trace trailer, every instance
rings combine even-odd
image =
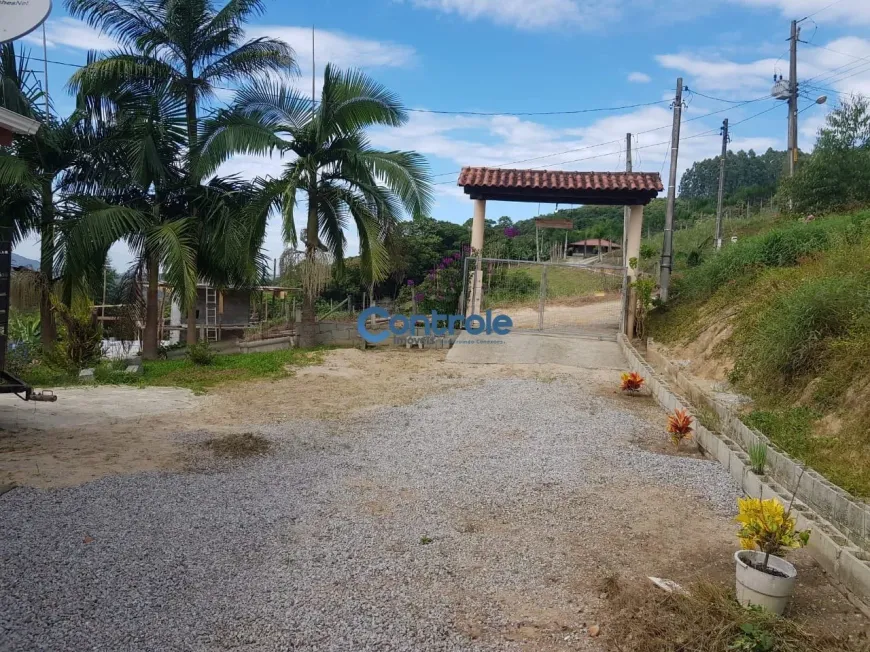
[[[12,244],[9,240],[0,240],[0,394],[13,393],[26,401],[43,401],[54,402],[57,398],[51,391],[36,392],[25,382],[6,371],[6,358],[8,339],[8,328],[10,304],[11,267]]]

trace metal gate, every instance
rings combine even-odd
[[[470,257],[465,260],[462,308],[465,314],[481,314],[490,309],[494,315],[505,314],[511,317],[515,329],[556,332],[615,339],[619,330],[623,306],[624,267],[619,266],[523,261]]]

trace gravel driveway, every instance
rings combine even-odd
[[[18,489],[0,497],[0,645],[5,650],[431,650],[596,649],[606,634],[591,639],[586,630],[601,616],[600,581],[610,573],[672,572],[675,544],[689,557],[703,554],[705,537],[727,536],[735,491],[728,474],[711,461],[649,453],[634,442],[663,438],[664,414],[650,406],[636,410],[587,381],[496,380],[468,390],[433,396],[409,406],[369,410],[344,421],[297,421],[258,430],[275,444],[268,455],[184,473],[148,473],[103,479],[73,488],[54,490]],[[182,435],[193,442],[207,433]]]

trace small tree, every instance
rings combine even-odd
[[[782,181],[776,201],[785,210],[790,209],[797,213],[826,213],[870,204],[870,101],[860,95],[846,100],[836,109],[827,116],[825,126],[820,130],[814,153],[801,162],[794,177]]]

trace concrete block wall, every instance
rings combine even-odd
[[[625,335],[619,334],[619,343],[631,370],[641,374],[658,403],[669,411],[679,408],[692,412],[692,403],[714,409],[720,417],[722,432],[712,432],[694,419],[696,441],[707,456],[716,460],[727,469],[746,495],[761,498],[777,497],[786,504],[791,500],[791,492],[797,479],[797,464],[782,452],[769,447],[768,462],[774,452],[779,456],[769,475],[758,476],[749,469],[749,459],[742,442],[763,436],[748,428],[723,405],[707,396],[691,382],[684,385],[700,400],[691,402],[676,392],[674,378],[658,374],[655,368],[639,354]],[[840,523],[852,526],[868,516],[867,506],[856,501],[808,468],[801,480],[801,488],[808,484],[810,491],[799,491],[793,507],[797,515],[797,528],[812,530],[807,550],[833,579],[866,603],[870,602],[870,552],[858,544]],[[665,359],[660,352],[648,350],[647,360],[657,359],[657,366],[679,370],[678,366]],[[778,481],[778,477],[794,480],[789,484]]]
[[[870,506],[852,496],[847,492],[829,481],[811,468],[807,468],[801,478],[802,464],[778,447],[760,432],[745,425],[734,411],[705,392],[683,372],[681,367],[668,360],[654,343],[650,342],[645,356],[653,367],[663,372],[670,381],[695,404],[713,410],[719,418],[723,432],[733,439],[744,452],[760,441],[768,445],[767,463],[770,477],[791,491],[797,486],[797,497],[822,515],[833,524],[854,543],[862,549],[870,551]]]

